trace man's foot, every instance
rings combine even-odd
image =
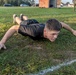
[[[20,13],[20,18],[23,22],[23,16],[25,15],[21,14]]]
[[[13,23],[16,23],[16,19],[14,19],[18,16],[15,14],[13,14]]]
[[[0,51],[2,49],[6,49],[6,46],[0,42]]]

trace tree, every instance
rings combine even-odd
[[[1,7],[4,3],[4,0],[0,0],[0,5]]]
[[[72,0],[72,1],[74,5],[74,12],[75,10],[76,4],[76,0]]]
[[[33,0],[0,0],[0,6],[4,4],[11,4],[15,6],[19,6],[20,4],[25,3],[29,5],[34,5],[35,3],[35,1]]]
[[[29,5],[35,5],[35,1],[33,0],[21,0],[24,2]]]
[[[31,0],[31,5],[35,6],[35,1],[33,0]]]
[[[70,4],[70,2],[66,2],[66,5]]]

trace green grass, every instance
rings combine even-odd
[[[13,35],[7,42],[5,45],[7,46],[7,50],[1,50],[0,53],[0,75],[25,75],[29,73],[36,73],[40,71],[50,67],[54,65],[56,65],[65,61],[68,60],[76,59],[76,37],[74,36],[68,31],[64,29],[62,29],[60,34],[55,42],[52,43],[48,40],[43,39],[39,41],[38,40],[36,41],[33,40],[28,37],[21,36],[20,34],[16,35],[18,34]],[[38,20],[39,22],[44,23],[50,18],[55,18],[60,21],[62,21],[68,24],[73,28],[76,29],[76,12],[73,11],[73,8],[61,8],[63,9],[51,8],[46,9],[44,8],[38,8],[30,7],[32,8],[18,7],[0,7],[0,39],[1,39],[7,30],[12,26],[13,26],[12,20],[12,16],[14,13],[19,15],[20,14],[22,13],[26,15],[30,18],[34,18]],[[74,64],[70,65],[72,66],[63,67],[55,72],[48,74],[46,75],[75,75],[76,73],[76,63]]]
[[[58,70],[55,71],[50,74],[49,72],[48,75],[75,75],[76,73],[76,63],[73,64],[66,67],[63,67]]]

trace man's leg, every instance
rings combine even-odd
[[[40,23],[38,21],[34,19],[30,19],[28,20],[28,17],[22,14],[20,14],[20,18],[22,21],[29,20],[27,21],[27,25],[31,24],[35,24]]]
[[[13,17],[13,23],[15,23],[15,22],[20,25],[21,22],[25,20],[28,20],[28,17],[23,15],[24,14],[20,14],[20,18],[16,16],[18,15],[14,14]]]
[[[15,18],[16,23],[20,25],[21,21],[22,22],[20,18],[18,17]]]
[[[20,25],[14,25],[16,26],[12,26],[5,34],[0,42],[0,49],[4,48],[5,49],[6,49],[5,45],[4,45],[9,38],[15,33],[18,32],[19,26]]]
[[[22,21],[27,20],[28,20],[28,17],[22,14],[20,14],[20,18]]]
[[[23,20],[28,20],[28,17],[23,15]]]
[[[22,21],[19,17],[18,18],[16,14],[14,14],[13,17],[13,23],[16,23],[20,25],[20,24]]]

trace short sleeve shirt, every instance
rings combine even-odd
[[[43,33],[45,25],[46,24],[31,24],[29,25],[20,25],[18,32],[19,33],[24,36],[28,36],[32,38],[33,39],[38,39],[43,38]]]

